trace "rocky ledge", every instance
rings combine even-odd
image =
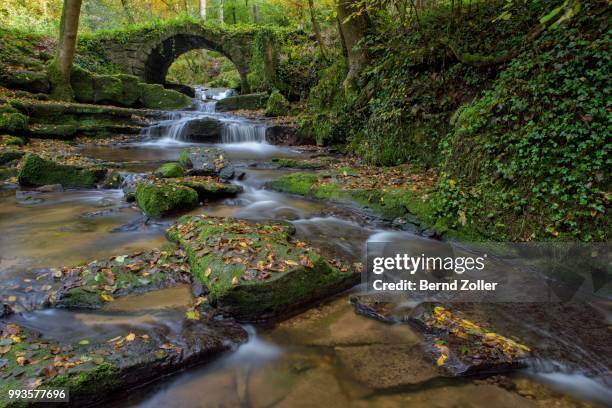
[[[353,286],[360,279],[355,266],[344,264],[337,260],[328,261],[321,257],[316,249],[292,237],[295,229],[288,223],[256,223],[233,219],[202,216],[185,216],[167,231],[169,238],[177,242],[187,254],[194,280],[208,289],[210,302],[243,321],[254,321],[274,318],[294,312],[315,301]]]

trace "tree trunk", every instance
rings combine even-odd
[[[321,32],[320,26],[316,18],[313,0],[308,0],[309,10],[313,27],[313,29],[315,36],[320,48],[321,54],[324,59],[327,59],[327,57],[322,37]]]
[[[236,7],[234,6],[233,5],[232,10],[233,24],[235,25],[237,22],[236,11]]]
[[[49,68],[50,78],[53,85],[52,96],[57,99],[64,100],[70,100],[74,99],[74,94],[70,82],[70,75],[76,48],[76,43],[82,0],[64,0],[58,41],[56,55]]]
[[[259,10],[257,4],[253,4],[253,15],[255,25],[260,23]]]
[[[221,24],[224,24],[224,0],[220,0],[219,18]]]
[[[200,18],[202,21],[206,21],[207,4],[207,0],[199,0],[199,14]]]
[[[358,42],[363,39],[367,32],[370,26],[370,21],[369,17],[365,12],[358,15],[352,15],[356,11],[354,7],[356,0],[338,0],[337,14],[340,24],[341,36],[343,39],[347,50],[349,70],[344,82],[345,90],[350,90],[354,87],[359,76],[363,68],[368,62],[368,57],[367,52],[364,46],[357,47]]]
[[[135,21],[132,14],[129,2],[129,0],[121,0],[122,6],[126,15],[127,19],[129,24],[133,24],[136,22]]]

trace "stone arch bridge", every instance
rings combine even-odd
[[[237,26],[230,26],[225,27],[203,24],[195,21],[179,22],[170,21],[159,25],[142,28],[127,29],[111,36],[98,39],[99,52],[103,54],[109,61],[117,65],[126,73],[134,75],[149,83],[164,83],[168,70],[175,59],[185,52],[196,49],[205,49],[217,51],[232,61],[240,75],[242,92],[249,92],[249,86],[247,77],[253,56],[254,45],[257,32],[263,29],[252,26],[243,27]],[[262,53],[266,72],[273,66],[273,62],[268,53]]]

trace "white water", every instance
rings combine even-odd
[[[190,134],[186,134],[186,128],[191,121],[208,118],[220,121],[222,125],[221,136],[222,143],[229,144],[255,143],[266,146],[266,125],[261,123],[226,114],[216,112],[216,105],[218,101],[233,95],[233,91],[229,89],[206,89],[198,86],[195,91],[194,105],[196,110],[175,112],[169,113],[167,118],[156,125],[145,129],[142,133],[150,140],[145,144],[164,146],[181,144],[189,141]],[[254,146],[245,146],[251,148]]]

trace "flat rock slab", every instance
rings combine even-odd
[[[355,284],[359,278],[353,267],[338,260],[327,260],[320,256],[317,250],[306,243],[292,238],[295,229],[288,223],[258,223],[241,220],[200,215],[183,217],[167,231],[168,236],[179,244],[187,254],[195,280],[208,288],[210,300],[239,319],[252,321],[276,317],[290,313],[312,302],[343,290]]]
[[[419,345],[386,344],[388,345],[374,345],[350,347],[339,347],[335,349],[339,359],[349,374],[355,379],[372,389],[390,389],[403,386],[424,384],[445,374],[438,370],[424,354]]]
[[[516,338],[506,337],[497,333],[481,320],[472,321],[461,312],[461,306],[451,308],[431,303],[422,303],[413,308],[406,297],[381,293],[351,296],[351,301],[356,313],[387,323],[408,323],[422,333],[423,341],[422,347],[431,361],[445,371],[446,375],[459,376],[501,373],[525,367],[527,358],[531,356],[531,349]]]
[[[53,184],[60,184],[64,187],[72,187],[89,188],[94,187],[105,178],[107,171],[101,168],[84,168],[57,163],[53,161],[45,159],[33,154],[28,154],[25,158],[18,175],[19,184],[26,186],[41,186]]]
[[[40,334],[27,330],[15,324],[0,323],[0,339],[3,354],[0,360],[0,405],[8,404],[8,389],[33,389],[49,387],[67,387],[70,391],[70,406],[92,405],[116,397],[117,393],[124,392],[190,366],[206,362],[246,341],[248,336],[242,327],[229,318],[222,321],[185,321],[178,336],[170,338],[158,331],[142,332],[136,330],[103,342],[90,344],[82,340],[74,344],[60,343],[41,339]]]
[[[185,149],[181,152],[180,161],[185,167],[189,168],[188,175],[197,175],[218,176],[225,180],[230,180],[234,175],[234,167],[228,159],[226,158],[222,149],[210,147],[195,147],[193,148]]]
[[[179,248],[164,250],[156,249],[144,252],[139,252],[129,255],[116,256],[102,261],[94,261],[82,266],[65,267],[51,270],[53,277],[61,281],[62,285],[56,293],[51,296],[50,303],[57,307],[76,309],[98,309],[120,297],[136,293],[142,293],[191,282],[190,267],[186,259],[186,254]]]

